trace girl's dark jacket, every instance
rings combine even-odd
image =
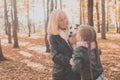
[[[74,73],[76,73],[80,75],[81,75],[82,80],[91,80],[90,72],[89,57],[88,52],[88,48],[86,48],[81,46],[79,47],[74,50],[73,61],[74,63],[72,67]],[[95,80],[102,74],[103,70],[100,60],[100,58],[99,60],[97,54],[100,54],[96,52],[98,51],[96,49],[92,49],[94,50],[91,50],[91,58],[92,68],[93,76],[94,80]],[[80,80],[79,78],[78,80]]]
[[[71,70],[72,72],[71,68],[71,65],[69,63],[71,56],[72,58],[73,51],[71,46],[62,38],[58,35],[50,35],[49,39],[50,41],[50,47],[53,63],[54,61],[53,70],[53,80],[71,80],[70,78]]]

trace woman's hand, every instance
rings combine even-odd
[[[69,41],[71,45],[77,44],[75,43],[77,42],[75,37],[71,36],[73,37],[69,37]]]

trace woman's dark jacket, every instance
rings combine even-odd
[[[73,72],[81,75],[82,80],[91,80],[90,71],[89,57],[88,52],[88,48],[86,48],[81,46],[79,47],[74,50],[73,61],[74,63],[72,67]],[[98,54],[96,49],[92,49],[94,50],[91,50],[91,58],[92,68],[93,76],[94,80],[95,80],[102,74],[103,70],[100,60],[100,58],[99,60],[97,54]]]
[[[50,41],[50,48],[52,56],[52,59],[54,63],[53,68],[53,80],[71,80],[69,79],[70,77],[71,69],[71,65],[69,63],[71,56],[72,58],[73,51],[71,46],[62,38],[58,35],[50,35],[49,39]]]

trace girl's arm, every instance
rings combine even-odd
[[[80,74],[82,69],[82,63],[83,65],[82,60],[83,62],[82,56],[81,56],[79,51],[75,50],[74,52],[73,59],[73,63],[72,68],[73,72],[78,73]]]

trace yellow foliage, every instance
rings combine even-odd
[[[19,0],[16,0],[16,2],[19,2]]]
[[[113,3],[112,8],[115,9],[115,4],[114,5]]]
[[[113,0],[108,0],[106,1],[111,2]]]

